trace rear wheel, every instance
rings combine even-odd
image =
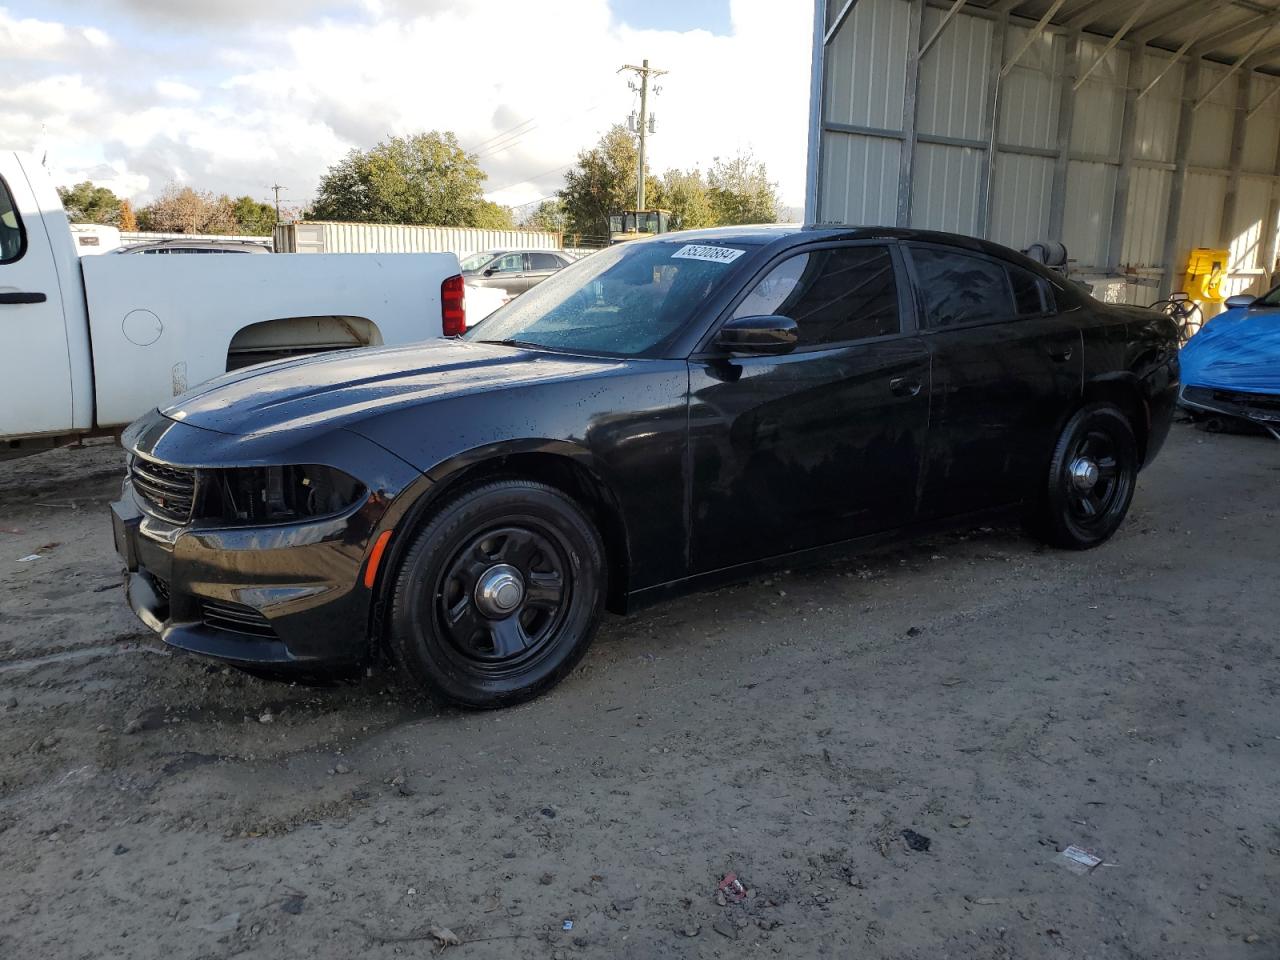
[[[1132,427],[1121,409],[1106,403],[1095,403],[1083,407],[1067,423],[1055,447],[1041,501],[1040,529],[1051,544],[1072,549],[1086,549],[1100,545],[1113,535],[1125,518],[1133,496],[1138,469],[1138,448]]]
[[[399,567],[392,589],[388,643],[397,666],[414,681],[446,700],[470,707],[492,708],[513,704],[537,695],[567,675],[584,654],[597,627],[605,592],[604,550],[598,533],[586,513],[568,496],[548,485],[522,480],[502,480],[469,489],[438,508],[418,529]]]

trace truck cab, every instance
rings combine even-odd
[[[0,355],[0,437],[66,434],[89,428],[93,423],[92,374],[85,299],[80,289],[79,261],[67,219],[51,180],[41,175],[30,177],[14,154],[0,154],[0,319],[9,345]]]

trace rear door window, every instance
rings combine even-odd
[[[898,292],[893,259],[887,247],[868,245],[817,250],[798,254],[779,263],[757,282],[734,312],[734,317],[780,315],[794,319],[799,327],[799,347],[831,344],[899,333],[901,328]]]
[[[22,223],[17,210],[16,203],[4,180],[0,178],[0,265],[17,261],[25,251],[25,235]]]
[[[561,268],[563,264],[555,255],[551,254],[535,252],[528,254],[530,262],[530,269],[535,270],[556,270]]]
[[[910,254],[913,262],[927,326],[931,328],[944,328],[975,322],[1009,319],[1017,315],[1009,279],[1004,265],[985,257],[929,247],[911,247]]]
[[[1042,278],[1029,271],[1009,264],[1007,270],[1013,294],[1017,316],[1027,316],[1042,315],[1053,311],[1053,302],[1048,283]]]

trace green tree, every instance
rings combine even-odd
[[[59,186],[58,194],[71,222],[116,225],[120,217],[121,209],[121,200],[108,188],[95,186],[89,181],[84,181],[68,188]]]
[[[776,183],[770,181],[764,163],[755,160],[750,152],[740,153],[730,160],[716,159],[708,175],[709,193],[717,224],[730,225],[777,222],[780,203]]]
[[[670,229],[694,229],[716,225],[717,221],[708,186],[700,170],[696,169],[685,171],[670,169],[659,178],[652,204],[670,212],[669,223]]]
[[[473,226],[483,207],[482,184],[487,177],[479,167],[475,156],[462,150],[453,132],[431,132],[404,137],[391,137],[367,151],[354,150],[322,176],[311,214],[317,219],[452,226]]]
[[[479,228],[498,230],[510,230],[515,228],[514,216],[511,208],[486,200],[482,200],[476,212],[470,225]]]
[[[638,149],[635,137],[619,124],[610,128],[595,147],[580,152],[575,166],[565,174],[565,186],[557,193],[567,222],[568,232],[596,239],[608,238],[609,231],[608,216],[635,207],[636,173],[638,162]],[[659,192],[658,180],[646,175],[646,193],[650,198]]]
[[[271,204],[256,200],[250,196],[246,195],[231,201],[231,210],[237,233],[248,235],[266,236],[271,234],[276,220],[275,208]]]
[[[559,232],[564,233],[568,227],[568,221],[562,205],[558,198],[544,200],[530,213],[521,221],[520,225],[523,229],[539,231]]]

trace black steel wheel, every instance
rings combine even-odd
[[[1047,539],[1055,545],[1073,549],[1086,549],[1100,545],[1113,535],[1125,518],[1134,494],[1139,463],[1137,443],[1129,421],[1120,409],[1108,403],[1095,403],[1083,407],[1067,423],[1054,449],[1048,473],[1047,487],[1042,498],[1040,525]]]
[[[604,550],[597,530],[580,506],[556,488],[525,480],[499,480],[466,490],[437,509],[420,525],[400,563],[392,590],[387,641],[395,663],[405,674],[441,698],[464,706],[487,708],[505,706],[536,696],[568,674],[586,651],[599,620],[605,591]]]

